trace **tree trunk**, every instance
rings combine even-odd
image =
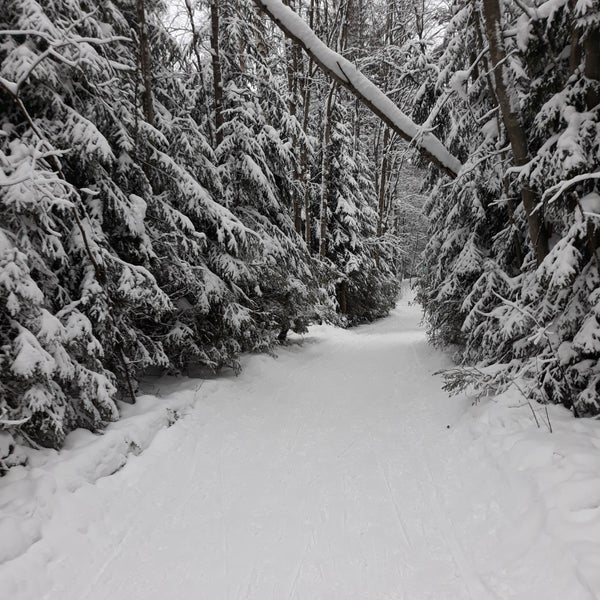
[[[334,100],[337,84],[333,82],[331,82],[327,99],[325,117],[325,126],[324,130],[322,151],[323,155],[322,160],[322,173],[321,196],[320,219],[320,234],[319,255],[325,258],[327,251],[328,213],[329,184],[331,165],[331,140],[332,116],[334,104]]]
[[[386,190],[387,189],[388,161],[389,129],[386,127],[384,131],[382,145],[382,157],[378,189],[378,212],[377,233],[377,237],[381,238],[384,232],[385,226]]]
[[[188,16],[192,33],[192,46],[193,50],[200,82],[203,92],[200,101],[203,107],[203,111],[207,116],[211,146],[214,145],[214,125],[211,121],[210,116],[210,110],[204,100],[206,95],[206,89],[203,72],[202,63],[199,51],[200,37],[194,21],[194,12],[192,7],[191,0],[185,0],[186,9]]]
[[[214,105],[215,133],[215,143],[218,147],[223,140],[223,87],[219,49],[219,19],[218,0],[211,0],[210,8],[211,16],[211,52],[213,71]]]
[[[500,5],[498,0],[483,0],[483,18],[494,74],[495,88],[504,124],[513,154],[513,159],[516,166],[524,166],[529,160],[529,154],[526,133],[518,115],[511,101],[512,91],[508,89],[509,79],[505,75],[505,65],[507,56],[502,35]],[[537,205],[537,195],[525,184],[521,189],[520,197],[527,217],[529,237],[534,248],[536,260],[539,265],[548,253],[548,235],[541,211],[536,209]]]
[[[311,238],[312,234],[311,229],[310,212],[310,167],[308,163],[308,151],[307,144],[303,141],[300,158],[300,172],[303,185],[303,202],[305,223],[304,224],[304,239],[310,251],[311,248]],[[312,61],[310,61],[303,79],[303,120],[302,125],[304,141],[307,137],[310,118],[310,110],[312,94],[312,81],[311,81],[313,69]]]
[[[136,0],[136,8],[138,24],[139,46],[140,65],[143,84],[143,109],[146,120],[149,124],[153,125],[154,121],[154,110],[152,96],[151,58],[149,43],[147,32],[145,7],[144,0]]]
[[[348,314],[348,287],[347,280],[343,279],[337,286],[336,293],[337,291],[337,298],[341,314]]]
[[[600,102],[600,27],[596,24],[588,31],[584,41],[584,50],[585,58],[584,75],[588,81],[589,87],[586,94],[586,102],[588,110],[593,110]]]
[[[311,252],[311,242],[312,235],[310,201],[310,167],[308,163],[308,148],[304,142],[301,154],[301,171],[303,183],[303,200],[305,224],[304,231],[304,236],[307,247]],[[305,139],[307,138],[309,125],[312,94],[312,79],[314,72],[314,67],[312,59],[309,59],[308,65],[305,72],[302,82],[303,88],[302,92],[303,102],[303,134]],[[308,17],[311,29],[314,25],[315,0],[310,0],[310,4],[308,8]]]
[[[595,22],[588,31],[584,40],[583,48],[585,60],[584,67],[584,75],[589,86],[586,92],[586,104],[589,111],[594,110],[600,103],[600,26]],[[600,258],[598,255],[598,249],[600,242],[600,231],[593,219],[586,217],[587,222],[587,229],[588,245],[596,263],[597,268],[600,272]],[[579,209],[583,211],[579,203]]]
[[[285,34],[299,44],[321,69],[336,82],[346,88],[377,116],[402,138],[411,142],[422,155],[450,177],[455,178],[462,165],[432,133],[425,132],[406,115],[366,77],[344,58],[327,47],[306,24],[300,17],[280,2],[266,2],[266,0],[254,0],[255,4],[265,11]]]
[[[292,117],[297,117],[299,67],[301,60],[300,52],[297,46],[288,40],[285,45],[286,62],[287,66],[288,98],[288,106],[289,112]],[[301,214],[302,206],[300,194],[297,184],[301,175],[299,171],[299,166],[295,155],[292,166],[293,174],[292,173],[293,184],[291,190],[291,198],[293,210],[293,216],[295,229],[298,234],[302,236],[302,218]],[[292,146],[295,154],[298,144],[297,135],[292,134]],[[287,0],[287,4],[293,8],[293,2]]]

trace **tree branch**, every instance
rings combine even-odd
[[[318,38],[309,26],[290,8],[284,5],[281,0],[254,0],[255,4],[267,14],[288,37],[300,45],[311,59],[328,75],[347,89],[362,103],[402,138],[414,144],[416,148],[426,159],[434,164],[450,177],[455,179],[462,165],[436,137],[428,131],[424,133],[422,127],[416,124],[395,105],[393,101],[389,98],[351,63],[340,55],[332,50]]]

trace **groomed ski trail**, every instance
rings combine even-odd
[[[159,434],[148,450],[129,461],[122,471],[76,490],[57,510],[39,542],[2,569],[10,600],[287,600],[393,600],[582,599],[591,597],[560,569],[565,560],[534,522],[527,532],[512,519],[518,494],[501,470],[457,425],[469,401],[446,397],[434,372],[451,364],[444,355],[428,346],[420,325],[420,308],[403,300],[390,317],[375,324],[346,331],[321,326],[279,351],[279,357],[249,356],[243,374],[206,381],[200,389],[196,406],[186,417]],[[180,386],[198,385],[186,379]]]

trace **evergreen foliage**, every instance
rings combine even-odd
[[[433,339],[442,344],[458,344],[458,359],[465,365],[476,365],[476,369],[453,371],[449,385],[454,388],[475,384],[487,393],[516,384],[526,396],[571,407],[577,417],[600,412],[598,292],[598,180],[596,176],[600,161],[598,54],[598,3],[583,4],[547,1],[529,9],[520,3],[502,2],[502,20],[507,57],[503,70],[505,85],[511,89],[513,106],[528,141],[530,159],[523,164],[514,164],[506,121],[498,104],[497,86],[490,76],[491,65],[484,40],[484,4],[455,2],[447,31],[437,80],[430,80],[422,97],[425,106],[445,104],[438,118],[448,143],[465,159],[465,165],[454,186],[435,185],[427,207],[433,230],[426,253],[426,273],[421,282],[421,297]],[[523,189],[530,190],[536,199],[536,209],[549,242],[544,258],[538,261],[526,206],[519,196]]]
[[[336,289],[344,280],[357,299],[348,311],[347,323],[376,318],[392,306],[397,289],[388,254],[378,252],[374,237],[374,192],[363,140],[353,141],[353,132],[339,123],[337,134],[338,156],[331,205],[336,215],[328,234],[335,242],[332,258],[321,259],[294,219],[294,201],[306,190],[316,204],[318,189],[310,180],[320,175],[319,137],[321,113],[317,100],[307,104],[307,122],[303,117],[308,64],[299,60],[295,101],[291,103],[290,72],[284,60],[290,53],[280,36],[248,0],[220,3],[219,39],[223,98],[222,140],[217,146],[214,113],[213,62],[202,41],[208,39],[205,3],[186,2],[189,28],[193,22],[193,35],[175,38],[164,28],[164,5],[154,1],[7,0],[0,15],[0,284],[0,434],[34,445],[59,447],[69,431],[80,426],[95,430],[118,417],[118,399],[134,400],[139,375],[150,368],[177,373],[196,363],[215,369],[227,366],[237,369],[239,352],[269,349],[290,330],[301,332],[315,319],[339,322]],[[304,148],[308,178],[297,168]],[[316,96],[323,85],[311,80]],[[362,155],[351,152],[358,142]],[[3,454],[2,469],[11,461]],[[304,222],[318,215],[304,214]],[[338,109],[349,111],[348,101]]]

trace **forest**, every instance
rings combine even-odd
[[[0,473],[10,466],[13,441],[35,447],[60,448],[67,434],[78,427],[98,431],[119,418],[118,401],[135,402],[139,379],[148,373],[185,374],[191,365],[238,370],[242,353],[273,351],[289,334],[323,322],[347,328],[385,317],[396,304],[402,278],[415,277],[430,342],[453,352],[456,367],[446,371],[446,388],[454,392],[473,387],[486,396],[517,386],[523,398],[566,406],[577,418],[600,414],[600,15],[599,0],[373,0],[185,0],[178,3],[150,0],[1,0],[0,16],[0,434],[9,450],[0,456]]]

